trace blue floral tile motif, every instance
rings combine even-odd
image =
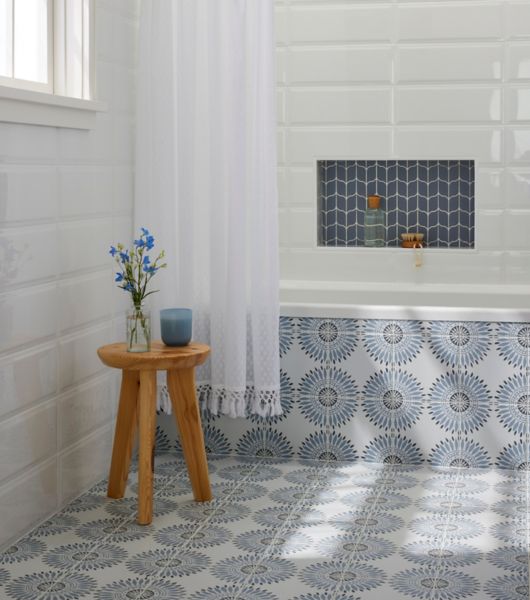
[[[190,596],[190,600],[229,600],[233,599],[242,600],[279,600],[277,596],[266,590],[261,589],[251,585],[247,585],[235,584],[236,585],[216,586],[211,587],[198,591]]]
[[[328,319],[302,318],[299,322],[299,330],[298,335],[300,344],[305,353],[316,361],[337,363],[342,361],[352,354],[358,343],[358,327],[356,321],[349,319]]]
[[[488,581],[484,586],[485,592],[494,600],[521,600],[528,599],[529,595],[528,586],[528,578],[522,575],[506,575],[508,576],[497,577]]]
[[[422,409],[423,390],[417,379],[407,372],[400,370],[390,370],[386,369],[371,376],[365,386],[363,408],[368,419],[382,429],[386,430],[393,429],[399,431],[409,428],[419,419]]]
[[[518,497],[500,500],[492,505],[491,508],[494,512],[507,518],[522,517],[526,515],[528,511],[528,507],[527,503],[526,494],[522,497]]]
[[[411,440],[399,434],[397,435],[382,435],[375,438],[365,447],[362,457],[364,461],[387,464],[404,465],[419,465],[424,461],[419,447]]]
[[[58,578],[56,572],[52,571],[46,571],[44,572],[32,573],[12,580],[6,587],[6,591],[8,596],[16,600],[76,600],[85,597],[96,589],[96,581],[91,577],[83,574],[75,573],[69,573]]]
[[[84,524],[77,528],[76,534],[83,539],[90,540],[104,540],[113,543],[119,543],[137,540],[147,536],[151,533],[152,529],[150,526],[142,526],[132,521],[126,521],[122,518],[116,517],[115,518],[101,519]]]
[[[82,543],[69,544],[50,550],[43,558],[44,562],[53,568],[66,570],[67,569],[72,570],[91,571],[114,566],[118,564],[127,558],[127,552],[119,546],[108,544],[103,544],[97,545],[92,542]]]
[[[378,490],[364,490],[349,493],[341,498],[341,502],[351,508],[356,510],[361,509],[365,510],[369,509],[375,512],[388,511],[403,509],[410,504],[410,498],[402,494],[385,490],[384,494],[378,493]]]
[[[337,560],[343,561],[355,558],[361,562],[367,562],[381,559],[389,557],[395,552],[396,548],[395,544],[387,539],[374,537],[364,537],[360,540],[358,531],[353,533],[338,535],[322,539],[316,546],[318,553],[326,557]]]
[[[447,517],[443,515],[429,515],[429,516],[413,519],[409,524],[409,529],[413,532],[422,537],[438,539],[440,537],[442,537],[446,529],[447,521]]]
[[[260,458],[288,458],[292,456],[293,452],[292,445],[284,434],[274,429],[253,428],[252,430],[248,431],[241,437],[237,443],[237,453],[246,456],[252,456]]]
[[[518,472],[516,471],[511,473],[506,473],[507,477],[504,481],[500,481],[494,485],[494,489],[500,494],[507,497],[519,499],[522,498],[526,498],[527,491],[529,484],[528,478],[530,477],[530,473],[524,471]]]
[[[218,524],[234,522],[243,519],[249,515],[250,511],[248,507],[239,503],[226,504],[219,500],[215,499],[209,502],[199,503],[191,502],[184,504],[177,509],[180,518],[197,523],[208,519],[210,523]]]
[[[451,467],[477,469],[484,468],[489,468],[491,465],[491,459],[485,448],[478,442],[474,440],[466,438],[457,438],[451,437],[443,440],[432,449],[429,460],[431,465],[439,467]]]
[[[302,533],[295,530],[290,530],[279,532],[272,528],[270,529],[260,529],[244,532],[237,536],[234,542],[238,549],[245,552],[261,554],[265,552],[271,556],[285,556],[299,552],[307,549],[311,542],[310,538]]]
[[[356,460],[357,454],[355,449],[350,440],[340,433],[332,432],[317,431],[307,436],[300,446],[299,453],[300,458],[305,459],[328,461],[351,461]]]
[[[524,434],[528,432],[530,421],[530,375],[517,374],[505,380],[501,385],[497,393],[497,414],[500,421],[509,431],[518,434]]]
[[[486,557],[489,562],[498,568],[523,575],[527,576],[529,568],[528,564],[529,558],[529,552],[524,548],[511,545],[494,549],[487,553]]]
[[[294,508],[287,507],[283,506],[274,506],[256,511],[252,517],[257,524],[267,528],[276,528],[282,526],[297,527],[314,525],[322,523],[326,521],[325,514],[322,512],[314,509],[308,510],[307,507],[301,506]]]
[[[184,552],[179,552],[174,548],[164,548],[145,552],[135,556],[127,561],[127,567],[136,574],[157,579],[163,579],[175,577],[181,577],[198,573],[209,567],[210,559],[206,556],[188,549]]]
[[[426,537],[438,537],[442,535],[448,540],[466,540],[481,535],[484,530],[484,526],[478,521],[464,517],[453,516],[449,521],[446,514],[436,514],[425,517],[421,517],[413,520],[410,525],[411,530],[420,535]]]
[[[441,540],[424,540],[426,541],[412,542],[407,544],[401,548],[399,552],[402,557],[411,562],[424,566],[438,568],[442,563],[446,569],[459,568],[479,563],[483,555],[479,549],[469,545],[457,543],[445,543]]]
[[[444,364],[453,368],[458,367],[466,368],[477,364],[484,359],[491,345],[491,328],[489,323],[483,322],[433,321],[429,325],[430,334],[429,338],[431,347],[436,357]]]
[[[229,455],[231,452],[231,445],[226,435],[218,428],[208,424],[203,429],[205,449],[207,454],[216,456]]]
[[[530,533],[530,528],[527,522],[527,518],[521,519],[513,519],[492,525],[490,529],[492,535],[503,542],[514,544],[521,547],[525,547]]]
[[[279,339],[280,357],[285,356],[291,347],[295,339],[295,335],[296,319],[284,316],[280,316],[279,333]]]
[[[257,464],[259,465],[249,462],[244,462],[237,465],[232,465],[219,470],[218,475],[223,479],[234,481],[239,481],[244,478],[254,482],[261,481],[265,481],[281,477],[282,473],[278,468],[269,465]]]
[[[212,569],[212,573],[220,579],[232,583],[244,582],[254,585],[266,585],[280,582],[290,578],[295,574],[295,568],[293,563],[285,559],[274,557],[264,557],[260,555],[253,554],[249,555],[244,554],[239,556],[228,558],[217,563]]]
[[[335,591],[342,594],[366,591],[370,590],[382,585],[386,578],[386,574],[379,568],[369,565],[357,564],[349,566],[345,565],[340,562],[329,561],[311,564],[303,569],[300,574],[300,579],[309,586],[313,588],[327,590],[329,593]]]
[[[381,486],[385,486],[387,489],[395,491],[411,488],[417,485],[419,481],[415,478],[402,472],[396,472],[387,468],[383,469],[375,469],[366,473],[356,474],[354,480],[356,485],[360,487],[366,487],[372,490],[376,489]]]
[[[68,513],[79,513],[98,508],[104,505],[106,501],[106,496],[92,493],[86,493],[75,499],[69,504],[65,508],[63,512]]]
[[[488,489],[488,483],[484,481],[477,479],[462,477],[455,478],[445,475],[431,477],[422,483],[423,487],[428,490],[441,494],[450,494],[454,497],[457,494],[462,496],[479,494]]]
[[[170,440],[166,433],[162,429],[158,424],[156,428],[155,439],[155,455],[161,455],[169,453],[172,449],[172,445]]]
[[[351,512],[343,513],[337,516],[334,522],[337,527],[344,530],[355,532],[363,531],[363,535],[368,536],[384,534],[395,531],[403,527],[404,523],[402,518],[392,513],[372,513],[368,511],[365,513]]]
[[[325,504],[333,502],[337,499],[338,495],[335,491],[323,487],[310,489],[296,486],[298,487],[287,487],[272,491],[270,494],[270,498],[276,502],[281,504],[304,503],[310,503],[314,505],[321,504]]]
[[[391,584],[394,589],[400,593],[410,597],[422,600],[460,600],[476,594],[479,590],[479,584],[476,578],[456,570],[449,570],[443,569],[435,571],[429,568],[415,568],[398,573],[392,577]]]
[[[527,444],[524,440],[520,440],[504,447],[496,459],[496,466],[502,469],[507,469],[519,471],[530,471],[530,450]]]
[[[191,524],[173,525],[162,529],[154,534],[155,541],[160,544],[171,548],[183,545],[192,549],[211,548],[228,542],[231,538],[231,532],[227,529],[223,527],[209,524],[207,528],[198,529],[196,524],[192,523]]]
[[[267,488],[265,486],[250,482],[246,482],[243,488],[239,487],[237,490],[237,497],[238,501],[243,501],[254,500],[266,496],[268,492]],[[213,497],[224,497],[233,493],[234,489],[238,484],[232,481],[224,481],[218,482],[211,483],[211,486]]]
[[[282,412],[281,414],[272,416],[264,417],[254,413],[248,415],[248,418],[251,422],[261,424],[275,424],[286,419],[290,413],[292,409],[294,401],[295,387],[291,379],[285,370],[280,369],[280,393]]]
[[[105,511],[114,516],[125,517],[132,517],[136,514],[138,502],[136,497],[132,497],[130,498],[126,498],[107,503],[105,506]],[[153,502],[153,514],[159,516],[170,513],[176,509],[177,505],[174,501],[164,498],[154,497]]]
[[[5,569],[0,569],[0,586],[1,586],[6,583],[9,579],[9,572]]]
[[[98,591],[97,600],[125,600],[149,598],[149,600],[180,600],[185,597],[185,591],[183,587],[174,581],[162,580],[155,580],[152,578],[129,578],[131,579],[120,580],[104,587]]]
[[[499,326],[497,340],[497,346],[499,353],[508,364],[521,368],[526,368],[530,367],[530,323],[500,323]]]
[[[365,322],[363,336],[364,345],[370,356],[384,365],[401,365],[412,361],[419,353],[423,344],[423,337],[419,321],[403,320],[394,321],[370,319]]]
[[[32,537],[43,537],[63,533],[77,526],[80,522],[78,518],[74,516],[62,513],[59,513],[43,523],[32,532]]]
[[[304,594],[300,596],[296,596],[293,600],[330,600],[330,596],[328,592],[314,592],[310,593]]]
[[[349,479],[348,475],[337,470],[327,471],[329,470],[323,470],[320,466],[314,467],[312,466],[294,470],[287,473],[284,477],[286,481],[299,485],[311,486],[316,485],[320,486],[333,485],[339,485],[348,481]]]
[[[355,382],[345,371],[332,367],[320,367],[312,370],[303,377],[299,386],[299,403],[302,414],[311,422],[318,425],[328,424],[332,427],[337,427],[345,423],[352,418],[356,410],[357,394],[357,388]]]
[[[437,495],[425,496],[417,500],[415,505],[423,511],[436,514],[471,515],[479,513],[487,509],[487,505],[482,500],[475,498],[470,499],[466,496],[456,498],[446,495]]]
[[[487,386],[477,375],[466,372],[462,373],[453,371],[438,378],[433,385],[430,392],[431,403],[430,410],[433,419],[440,427],[452,433],[459,431],[467,433],[476,431],[482,427],[487,420],[490,412],[491,396]]]
[[[46,545],[41,541],[27,537],[17,542],[9,547],[0,554],[0,565],[12,564],[25,561],[34,558],[45,551]]]

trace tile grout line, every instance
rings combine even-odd
[[[358,564],[360,560],[357,550],[362,537],[366,529],[366,519],[373,515],[377,509],[377,503],[374,503],[367,513],[366,516],[365,523],[359,532],[355,539],[354,546],[354,550],[351,557],[345,561],[343,560],[337,562],[341,567],[341,575],[338,584],[334,590],[330,600],[340,600],[341,596],[338,594],[342,589],[344,582],[344,576],[345,570]],[[379,489],[376,495],[376,500],[381,497],[387,485],[385,482]],[[396,473],[397,471],[395,466],[391,466],[388,471],[382,470],[386,474]]]
[[[241,594],[244,590],[243,588],[254,574],[256,569],[264,560],[272,555],[275,540],[277,540],[279,535],[287,529],[291,519],[289,518],[295,511],[299,507],[304,503],[304,498],[300,498],[288,511],[288,517],[276,530],[269,545],[265,550],[261,558],[257,561],[252,570],[243,581],[242,583],[238,584],[237,590],[237,594],[232,600],[238,600]],[[304,496],[308,494],[312,489],[317,489],[320,483],[320,480],[314,482],[304,490]],[[326,461],[323,471],[327,474],[330,470],[330,461]],[[296,485],[292,487],[297,487]]]
[[[113,531],[107,534],[100,540],[94,540],[94,542],[85,553],[85,558],[81,560],[78,564],[73,565],[62,571],[60,571],[60,577],[56,580],[61,583],[72,572],[78,571],[86,558],[91,552],[99,547],[108,540],[118,528],[130,522],[136,518],[136,510],[131,515],[125,516],[120,518],[118,523],[114,527]],[[185,472],[188,472],[183,466],[179,472],[175,475],[170,477],[166,484],[152,496],[155,498],[166,489]],[[47,592],[44,592],[39,596],[34,600],[46,600],[46,596]]]
[[[174,558],[181,552],[187,550],[195,536],[205,528],[220,509],[227,504],[227,503],[242,486],[250,479],[252,475],[259,467],[267,463],[262,459],[258,459],[253,467],[251,471],[241,478],[226,497],[223,497],[219,504],[210,515],[200,523],[192,535],[186,540],[185,544],[179,545],[170,552],[169,558]],[[147,583],[156,579],[156,575],[152,575],[143,576]],[[139,592],[145,592],[148,587],[143,587]]]

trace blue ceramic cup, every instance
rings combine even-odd
[[[168,346],[185,346],[191,341],[192,335],[192,310],[185,308],[170,308],[160,310],[161,332],[161,336],[164,343]]]

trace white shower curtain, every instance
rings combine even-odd
[[[211,360],[198,370],[198,387],[203,405],[216,414],[223,413],[235,417],[255,413],[263,416],[280,414],[278,326],[279,315],[274,65],[273,0],[143,0],[140,26],[136,158],[135,225],[150,228],[157,238],[157,247],[166,249],[168,268],[153,279],[160,291],[150,297],[155,322],[160,307],[191,307],[194,312],[194,340],[212,344]]]

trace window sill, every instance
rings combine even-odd
[[[107,105],[103,102],[66,97],[40,92],[9,87],[0,85],[0,122],[18,123],[88,130],[95,128],[97,112],[103,112],[107,110]]]

